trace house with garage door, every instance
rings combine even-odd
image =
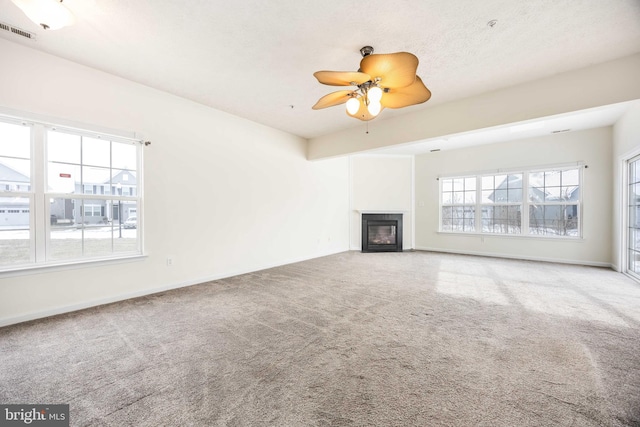
[[[135,217],[137,213],[137,206],[135,202],[127,201],[114,201],[109,198],[84,200],[52,197],[49,201],[49,212],[51,225],[58,226],[66,226],[74,224],[97,225],[126,220],[130,217]],[[55,186],[59,191],[61,187],[58,181],[69,179],[71,185],[67,190],[76,194],[115,195],[135,196],[136,192],[136,171],[123,170],[117,171],[113,177],[109,179],[109,172],[88,169],[83,175],[82,179],[69,173],[56,173],[51,175],[49,179],[56,182]],[[30,206],[28,197],[16,194],[16,197],[0,197],[0,226],[9,226],[14,227],[29,226],[30,220]],[[30,192],[30,177],[18,171],[16,166],[12,167],[4,163],[0,163],[0,187],[6,191],[19,193]]]
[[[27,198],[17,197],[0,197],[0,227],[5,226],[10,226],[12,227],[24,225],[29,226],[29,202]],[[30,191],[30,181],[29,177],[4,163],[0,163],[0,189],[10,192]]]

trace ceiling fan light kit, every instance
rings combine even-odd
[[[356,89],[336,91],[322,97],[312,108],[321,109],[346,103],[346,111],[349,116],[365,121],[373,120],[385,108],[401,108],[426,102],[432,94],[416,74],[419,59],[413,54],[406,52],[400,52],[389,54],[373,54],[374,49],[370,46],[365,46],[359,50],[363,57],[360,63],[360,68],[357,72],[319,71],[313,74],[320,83],[333,86],[356,86]]]
[[[62,4],[62,0],[12,0],[12,2],[22,10],[29,19],[46,30],[49,29],[53,30],[62,28],[66,26],[72,25],[75,21],[73,14]]]
[[[346,107],[348,114],[353,115],[357,113],[360,107],[360,103],[358,99],[355,97],[350,97],[346,103]]]

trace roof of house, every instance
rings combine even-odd
[[[578,184],[580,170],[576,169],[539,172],[530,173],[528,177],[529,187],[529,198],[536,202],[575,201],[579,200],[580,188]],[[509,174],[504,176],[503,180],[496,186],[495,190],[487,198],[495,202],[506,201],[506,190],[522,190],[522,174]]]
[[[0,160],[0,182],[26,183],[30,183],[30,178],[5,164]]]

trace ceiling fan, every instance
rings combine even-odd
[[[316,110],[346,103],[347,115],[365,121],[373,120],[385,108],[401,108],[426,102],[432,94],[416,74],[419,59],[413,54],[406,52],[400,52],[389,54],[373,54],[374,49],[370,46],[366,46],[359,50],[363,57],[360,63],[360,68],[357,72],[325,71],[318,71],[313,74],[320,83],[333,86],[356,86],[356,89],[336,91],[322,97],[312,108]]]

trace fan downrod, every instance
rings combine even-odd
[[[370,46],[365,46],[360,49],[361,56],[364,57],[373,54],[374,50],[374,48]]]

